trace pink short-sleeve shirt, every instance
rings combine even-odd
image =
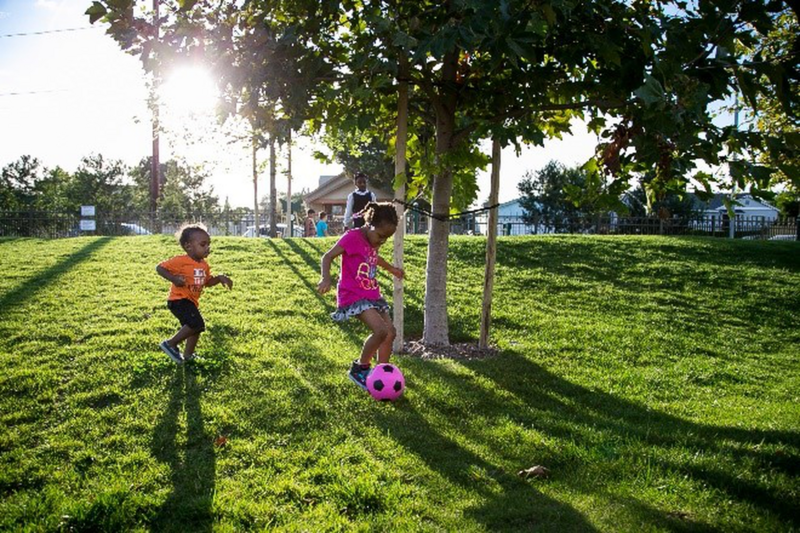
[[[381,297],[376,277],[378,255],[377,250],[370,245],[360,228],[348,230],[339,240],[337,245],[343,248],[341,274],[337,289],[337,304],[340,308],[345,307],[361,299],[376,300]]]

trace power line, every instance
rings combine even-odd
[[[87,27],[69,28],[49,30],[45,30],[32,32],[25,32],[9,34],[4,34],[0,35],[0,38],[7,38],[16,37],[48,34],[55,33],[70,32],[87,30],[96,29],[103,29],[98,26],[89,26]]]
[[[13,96],[31,95],[36,94],[43,94],[48,93],[63,92],[68,91],[68,89],[57,89],[53,90],[43,90],[22,92],[18,92],[0,93],[0,97]]]

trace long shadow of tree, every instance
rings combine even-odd
[[[336,308],[331,303],[332,299],[319,294],[316,289],[316,280],[309,271],[299,269],[294,262],[281,248],[281,247],[270,240],[266,242],[273,250],[302,282],[322,305],[328,314],[333,312]],[[282,241],[292,248],[303,261],[310,266],[318,265],[318,260],[315,264],[313,257],[307,252],[300,249],[292,239],[286,239]],[[353,328],[348,325],[342,327],[350,340],[357,345],[363,344],[363,339],[357,335]]]
[[[24,282],[11,291],[0,297],[0,316],[34,296],[38,292],[46,289],[48,285],[56,282],[58,278],[88,260],[96,253],[110,242],[111,238],[105,237],[91,241],[83,247],[63,259],[57,263]]]
[[[215,487],[215,459],[212,437],[206,432],[200,403],[201,390],[191,369],[182,366],[177,368],[169,386],[170,398],[163,416],[154,431],[152,442],[152,452],[155,457],[169,466],[172,489],[170,494],[157,511],[152,524],[156,531],[211,531],[213,524],[212,506]],[[179,436],[181,411],[186,413],[186,431],[185,447],[181,448]]]
[[[391,410],[380,409],[375,416],[383,431],[424,462],[432,470],[454,485],[465,491],[477,493],[487,504],[479,509],[472,509],[468,513],[474,520],[485,525],[488,531],[591,531],[595,530],[582,514],[572,507],[545,495],[520,478],[507,472],[499,465],[493,464],[472,452],[445,435],[426,418],[426,417],[409,402],[399,408]],[[414,371],[418,379],[437,380],[443,377],[436,368],[429,365],[419,367]],[[475,471],[480,472],[483,479],[476,479]],[[453,490],[454,495],[460,491]]]
[[[800,473],[800,465],[796,453],[800,448],[800,433],[795,431],[752,430],[696,423],[650,409],[607,393],[576,385],[548,371],[519,353],[509,350],[495,360],[465,363],[471,370],[494,383],[498,390],[512,395],[493,394],[475,381],[436,365],[413,359],[406,360],[416,380],[435,382],[437,388],[460,391],[458,396],[480,398],[480,408],[472,412],[488,419],[508,419],[517,427],[535,427],[539,432],[584,449],[604,448],[611,461],[616,443],[635,442],[666,453],[652,453],[659,468],[687,476],[699,484],[711,487],[732,499],[748,503],[794,527],[800,525],[800,504],[775,486],[745,478],[726,466],[697,462],[689,465],[668,459],[685,451],[702,451],[732,464],[765,472],[780,472],[791,479]],[[534,487],[504,472],[502,464],[491,464],[445,437],[411,406],[390,415],[381,415],[380,421],[399,442],[422,458],[432,469],[465,488],[475,488],[475,480],[466,474],[470,465],[476,465],[491,475],[501,488],[500,494],[485,492],[483,505],[471,509],[468,514],[492,530],[514,530],[530,527],[553,530],[589,529],[580,514],[538,493]],[[603,458],[588,459],[546,449],[537,450],[537,460],[553,468],[554,475],[577,491],[587,490],[587,477],[592,476],[593,466],[589,463]],[[530,466],[531,447],[516,447],[506,442],[490,442],[482,428],[472,429],[469,423],[459,423],[459,429],[469,443],[491,449],[500,463]],[[644,521],[678,530],[706,529],[711,525],[655,509],[640,501],[630,499],[620,503]],[[443,417],[464,416],[457,414],[463,409],[442,403],[430,411]],[[777,456],[769,449],[776,446],[791,447],[795,453]],[[591,490],[603,492],[603,480],[592,483]]]
[[[741,464],[745,458],[760,471],[781,471],[791,476],[800,474],[800,461],[791,455],[777,456],[768,449],[770,445],[791,447],[800,451],[800,432],[736,428],[697,423],[651,409],[602,391],[589,389],[572,383],[546,370],[518,352],[511,351],[504,354],[502,367],[496,364],[478,364],[473,369],[495,382],[497,386],[517,396],[523,404],[549,409],[553,417],[538,417],[531,422],[551,433],[580,440],[581,436],[564,430],[563,419],[567,420],[569,425],[599,430],[620,440],[634,439],[649,446],[664,449],[680,449],[703,450],[727,458],[732,464]],[[672,464],[666,459],[660,459],[661,466],[671,470],[677,470],[736,499],[748,501],[753,505],[778,516],[785,522],[800,526],[800,503],[793,501],[773,487],[747,480],[733,471],[697,463],[691,466]],[[573,408],[565,409],[553,400],[554,397],[568,398]]]

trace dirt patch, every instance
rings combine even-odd
[[[409,341],[404,344],[404,353],[413,356],[423,359],[439,359],[474,360],[483,359],[496,356],[500,352],[495,348],[490,346],[486,349],[480,349],[477,344],[469,343],[458,343],[447,345],[438,345],[424,344],[418,340]]]

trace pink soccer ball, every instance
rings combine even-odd
[[[367,378],[366,382],[368,391],[375,400],[382,401],[395,401],[403,394],[405,387],[405,379],[399,368],[391,364],[383,363],[376,366],[371,372]]]

